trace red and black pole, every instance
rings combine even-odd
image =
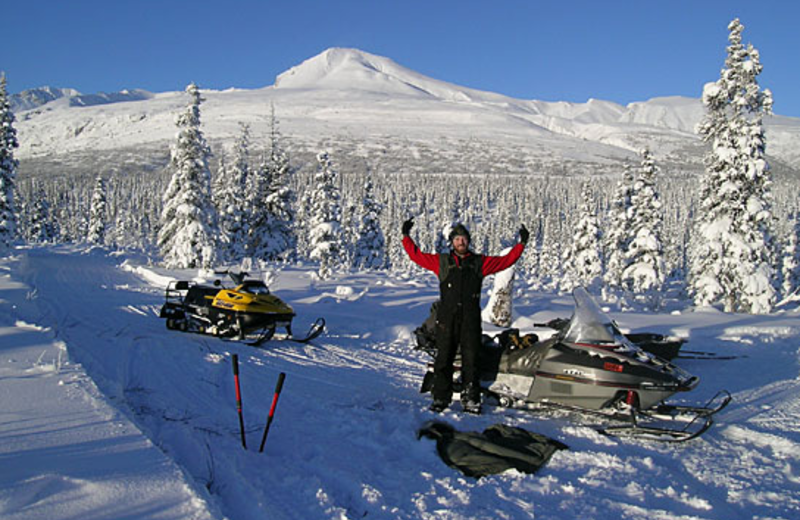
[[[259,452],[263,452],[269,429],[274,417],[278,399],[282,389],[283,384],[285,377],[285,373],[281,372],[279,375],[272,402],[271,408],[269,412],[259,451]]]
[[[238,355],[233,353],[232,358],[233,369],[235,384],[237,413],[238,412],[240,431],[242,444],[246,450],[246,444],[244,422],[243,418],[242,403],[239,375]]]

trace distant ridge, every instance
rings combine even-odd
[[[384,161],[386,169],[446,172],[450,171],[557,172],[616,172],[625,161],[636,161],[638,152],[647,146],[668,172],[701,172],[705,147],[694,129],[705,113],[700,99],[672,96],[631,103],[626,106],[594,98],[582,103],[520,99],[464,87],[426,76],[386,58],[356,49],[330,48],[277,75],[274,85],[256,89],[203,90],[203,128],[209,141],[223,149],[232,145],[240,131],[240,123],[248,123],[254,136],[269,134],[269,109],[273,105],[283,134],[294,149],[311,157],[320,142],[347,155],[355,150],[373,164]],[[182,90],[155,94],[140,90],[85,95],[75,90],[44,87],[11,96],[13,109],[18,113],[19,159],[39,161],[25,164],[33,171],[51,171],[55,162],[62,171],[153,168],[163,164],[174,139],[174,115],[185,107],[186,97]],[[800,176],[800,118],[765,117],[771,166],[790,175]]]
[[[17,94],[13,94],[9,96],[12,111],[16,113],[27,110],[33,109],[58,99],[81,95],[77,90],[66,88],[58,88],[46,86],[40,88],[25,90]]]
[[[113,93],[83,94],[74,89],[68,88],[41,87],[39,88],[26,90],[10,96],[11,109],[15,113],[33,109],[58,100],[67,99],[69,106],[90,106],[121,102],[147,100],[154,95],[144,90],[136,89],[131,91],[125,90]]]

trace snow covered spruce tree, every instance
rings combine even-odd
[[[321,279],[326,279],[330,277],[335,267],[341,264],[342,245],[341,240],[341,197],[338,182],[338,174],[334,168],[328,152],[322,152],[317,155],[318,171],[315,177],[315,186],[311,194],[309,204],[309,236],[310,258],[319,262],[318,274]]]
[[[89,218],[87,241],[91,244],[103,245],[105,241],[107,210],[107,205],[105,181],[102,177],[97,177],[92,195]]]
[[[15,119],[10,107],[10,101],[7,94],[6,78],[4,73],[0,77],[0,250],[9,247],[17,237],[17,212],[15,204],[15,181],[18,162],[14,156],[14,148],[19,147],[14,126]]]
[[[617,185],[608,218],[608,225],[603,242],[603,248],[606,261],[606,268],[603,278],[607,287],[612,290],[621,288],[623,275],[628,265],[627,250],[632,239],[631,226],[631,209],[635,178],[632,168],[626,164],[622,178]]]
[[[580,218],[577,224],[569,246],[564,254],[564,271],[560,284],[561,290],[570,291],[578,286],[590,287],[602,274],[602,257],[600,245],[601,233],[589,184],[588,182],[583,182],[581,192],[582,203],[580,210]]]
[[[120,249],[126,249],[151,250],[154,236],[153,229],[153,223],[158,223],[161,205],[160,198],[166,188],[166,179],[159,175],[144,180],[139,176],[120,176],[110,177],[106,185],[107,194],[108,220],[110,227],[106,232],[105,243]]]
[[[191,83],[186,89],[190,101],[185,111],[176,117],[176,124],[178,128],[177,143],[172,147],[170,164],[173,174],[163,198],[163,205],[157,242],[166,266],[170,268],[210,268],[216,260],[217,221],[211,198],[209,161],[210,151],[200,127],[200,105],[203,100],[198,87]]]
[[[341,237],[342,245],[342,253],[341,258],[344,265],[351,266],[356,266],[356,255],[355,248],[359,234],[360,208],[355,197],[348,197],[346,194],[343,198],[344,202],[343,206],[341,223],[342,233]],[[343,185],[343,193],[348,194],[354,192],[347,190]]]
[[[781,283],[782,295],[784,298],[792,296],[800,285],[800,248],[798,248],[798,238],[800,235],[800,223],[797,213],[789,214],[788,222],[786,223],[787,229],[785,233],[785,239],[782,241],[783,245],[780,263],[781,271]]]
[[[705,174],[702,183],[690,254],[689,288],[697,305],[709,305],[721,302],[726,312],[768,313],[774,304],[776,297],[773,262],[773,217],[771,207],[771,172],[765,157],[766,140],[762,121],[763,115],[771,113],[772,99],[770,91],[759,89],[757,78],[762,70],[758,51],[749,44],[746,48],[742,43],[743,25],[736,19],[730,22],[728,54],[719,80],[705,85],[702,98],[706,114],[696,130],[710,148],[705,158]]]
[[[537,285],[544,288],[554,288],[558,285],[558,281],[562,276],[563,265],[560,259],[562,255],[560,247],[561,242],[556,239],[554,219],[551,215],[546,215],[543,219],[543,223],[541,227],[541,238],[536,239],[541,243],[537,265],[537,269],[534,273]]]
[[[251,256],[263,260],[272,261],[292,255],[295,251],[297,240],[295,233],[296,214],[294,208],[295,194],[291,186],[292,171],[288,156],[282,147],[273,108],[271,115],[271,127],[269,149],[260,165],[255,171],[248,189],[248,205],[251,209],[250,238]]]
[[[636,300],[655,306],[659,305],[660,296],[665,280],[665,270],[661,237],[663,218],[659,197],[655,187],[655,177],[658,170],[649,148],[641,151],[642,162],[634,186],[631,199],[630,218],[631,239],[628,245],[627,256],[627,266],[622,274],[623,287],[635,295]]]
[[[218,255],[229,261],[237,261],[245,256],[250,233],[249,222],[250,212],[246,200],[247,186],[252,174],[249,162],[250,132],[248,125],[241,124],[240,133],[235,142],[231,162],[220,161],[220,165],[215,183],[213,198],[218,218],[219,236],[217,242]]]
[[[354,251],[354,266],[369,269],[380,269],[387,267],[386,244],[384,235],[380,225],[380,219],[383,207],[375,198],[372,178],[370,174],[365,181],[362,202],[362,210],[361,219]]]
[[[46,194],[43,188],[36,188],[31,194],[31,200],[29,203],[28,226],[28,241],[35,243],[52,243],[56,242],[58,234],[57,225],[53,220],[51,207]]]

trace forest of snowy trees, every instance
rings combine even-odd
[[[177,136],[171,150],[169,167],[162,172],[127,175],[16,178],[13,151],[17,144],[3,78],[0,103],[0,247],[22,240],[32,243],[87,243],[146,252],[152,260],[170,267],[193,268],[240,264],[268,266],[292,261],[310,264],[322,279],[359,269],[375,269],[410,272],[413,268],[400,246],[400,223],[414,215],[416,240],[427,251],[446,249],[445,236],[456,221],[470,227],[475,251],[494,255],[515,241],[520,223],[532,230],[529,246],[517,268],[518,286],[565,291],[582,284],[608,301],[659,309],[665,297],[690,298],[699,305],[719,304],[727,311],[764,313],[798,290],[797,180],[781,179],[781,190],[773,187],[761,117],[771,111],[771,94],[757,85],[761,67],[757,50],[742,44],[742,24],[735,19],[730,26],[728,56],[719,81],[706,85],[702,98],[707,113],[697,132],[708,148],[703,179],[677,173],[664,177],[651,149],[640,150],[638,162],[623,165],[615,175],[580,176],[547,174],[413,175],[376,170],[369,164],[344,170],[338,164],[358,164],[321,147],[313,157],[290,154],[291,141],[279,132],[279,121],[272,107],[270,133],[263,141],[255,140],[244,123],[232,148],[211,149],[201,128],[202,96],[196,84],[186,87],[186,110],[176,115]]]

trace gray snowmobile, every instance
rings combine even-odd
[[[603,434],[645,436],[659,440],[684,441],[700,435],[712,425],[714,415],[730,403],[731,395],[726,391],[720,392],[703,406],[684,406],[665,404],[665,400],[677,393],[691,391],[698,385],[699,379],[670,362],[644,350],[621,332],[616,325],[601,309],[584,288],[574,290],[575,309],[569,321],[561,324],[551,338],[541,341],[532,333],[523,337],[501,334],[493,338],[485,336],[481,356],[481,382],[485,395],[495,398],[502,407],[535,409],[552,408],[581,412],[610,419],[612,423],[599,429]],[[424,349],[418,332],[418,347],[436,355],[429,342]],[[423,392],[428,389],[431,376],[430,371],[423,385]],[[654,336],[646,335],[647,340],[652,342]],[[515,341],[506,341],[509,336]]]

